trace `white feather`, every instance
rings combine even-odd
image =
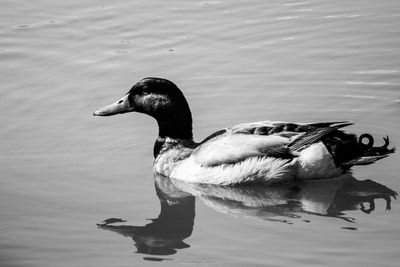
[[[286,159],[262,156],[252,156],[240,161],[236,163],[229,163],[212,166],[202,165],[197,159],[196,155],[191,154],[191,149],[179,147],[169,149],[163,153],[155,160],[154,167],[154,171],[165,176],[187,182],[194,183],[212,184],[221,185],[229,185],[245,183],[261,183],[268,184],[289,182],[295,179],[303,179],[307,180],[324,179],[340,175],[343,171],[336,166],[331,155],[323,143],[319,142],[314,144],[300,152],[299,156],[293,159]]]
[[[277,182],[281,183],[292,179],[293,166],[286,159],[282,159],[269,157],[252,157],[234,164],[225,164],[211,167],[203,166],[196,162],[193,157],[190,157],[176,165],[173,169],[169,176],[170,177],[188,182],[203,183],[223,185],[235,184],[253,182],[273,183]]]
[[[342,169],[336,167],[331,154],[329,152],[326,147],[322,142],[318,142],[301,151],[300,155],[297,159],[298,163],[298,169],[297,178],[302,179],[323,179],[328,178],[342,174]]]

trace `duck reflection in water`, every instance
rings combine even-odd
[[[155,179],[155,185],[156,193],[160,201],[161,207],[161,211],[157,219],[151,219],[152,222],[144,226],[114,225],[114,222],[123,222],[123,220],[111,218],[106,220],[101,224],[97,224],[99,228],[116,232],[124,236],[132,238],[137,248],[137,253],[142,253],[152,255],[168,255],[175,254],[178,249],[186,248],[191,246],[182,241],[191,235],[193,229],[195,214],[195,197],[188,193],[182,191],[175,187],[168,178],[157,176]]]
[[[305,181],[285,186],[239,186],[239,187],[192,184],[182,182],[158,175],[154,176],[156,192],[161,204],[161,211],[158,217],[145,226],[116,225],[124,220],[111,218],[98,225],[101,229],[113,231],[127,237],[132,238],[137,248],[137,252],[152,255],[168,255],[175,254],[177,250],[189,247],[183,240],[189,237],[193,230],[195,214],[195,196],[208,206],[220,212],[238,217],[251,218],[289,223],[293,223],[302,213],[339,218],[354,223],[354,218],[346,217],[344,211],[359,210],[365,213],[371,213],[375,208],[375,199],[381,199],[385,200],[387,210],[391,209],[391,197],[396,198],[397,193],[385,186],[371,180],[358,180],[349,174],[334,179],[319,181]],[[343,227],[347,229],[352,227]]]

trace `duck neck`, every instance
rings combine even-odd
[[[188,112],[177,114],[174,116],[169,115],[164,117],[156,118],[158,124],[159,130],[158,138],[156,140],[153,151],[154,158],[157,158],[165,142],[166,138],[188,140],[193,141],[192,124],[192,117],[189,109]]]
[[[191,114],[187,115],[178,115],[174,117],[170,117],[162,119],[157,119],[158,126],[159,128],[159,132],[158,136],[162,138],[169,137],[173,139],[193,139],[192,126],[192,119]]]

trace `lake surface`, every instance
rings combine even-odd
[[[352,176],[280,188],[223,188],[180,185],[152,174],[152,147],[157,134],[155,121],[146,115],[132,114],[101,118],[91,116],[94,110],[119,98],[137,81],[146,76],[162,77],[174,81],[186,95],[193,113],[195,139],[200,140],[216,130],[236,123],[264,120],[311,121],[350,120],[357,123],[347,129],[358,134],[369,132],[383,145],[382,137],[389,134],[393,145],[400,146],[400,3],[396,1],[203,1],[28,1],[3,0],[0,12],[0,123],[0,266],[9,266],[203,266],[398,266],[400,241],[400,206],[392,191],[400,191],[399,152],[373,165],[354,168]],[[101,222],[111,218],[119,218],[127,222]]]

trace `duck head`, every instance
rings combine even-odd
[[[131,112],[137,112],[146,114],[156,119],[159,127],[159,136],[184,139],[192,139],[192,118],[189,106],[182,92],[175,84],[168,80],[160,78],[149,77],[141,80],[132,87],[127,94],[117,101],[109,105],[103,107],[94,112],[93,115],[98,116],[108,116]]]

